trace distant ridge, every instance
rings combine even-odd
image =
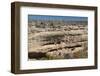
[[[82,21],[88,21],[88,17],[84,17],[76,16],[60,16],[46,15],[28,15],[28,21],[39,20],[45,20],[48,21],[49,20],[56,21],[54,20],[59,21],[69,21],[67,22],[72,21],[79,21],[77,22]]]

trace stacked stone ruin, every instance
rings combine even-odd
[[[30,23],[29,21],[28,28],[28,46],[29,54],[28,52],[29,59],[34,59],[38,60],[43,59],[68,59],[83,58],[87,58],[88,56],[88,52],[87,54],[88,48],[88,35],[87,31],[88,31],[87,27],[87,22],[72,22],[56,21],[31,21]]]

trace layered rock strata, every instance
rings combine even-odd
[[[79,23],[80,22],[73,23],[73,22],[69,24],[67,22],[61,21],[32,21],[33,22],[29,22],[28,27],[28,55],[29,59],[41,60],[41,59],[45,60],[46,58],[46,60],[51,59],[68,59],[83,58],[87,58],[88,56],[88,46],[87,48],[88,44],[88,35],[87,30],[88,32],[87,26],[87,22]]]

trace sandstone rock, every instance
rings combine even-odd
[[[32,59],[37,59],[37,60],[41,59],[45,60],[46,59],[67,59],[82,58],[86,58],[88,55],[88,36],[87,32],[88,30],[87,26],[87,22],[78,22],[80,23],[75,22],[71,22],[57,21],[40,21],[36,20],[38,21],[33,21],[28,24],[29,25],[28,30],[28,43],[29,57],[30,59],[34,58]]]

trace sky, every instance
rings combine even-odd
[[[87,21],[88,19],[88,17],[84,17],[74,16],[58,16],[46,15],[28,15],[28,19],[29,21],[38,20],[57,20],[70,21]]]

